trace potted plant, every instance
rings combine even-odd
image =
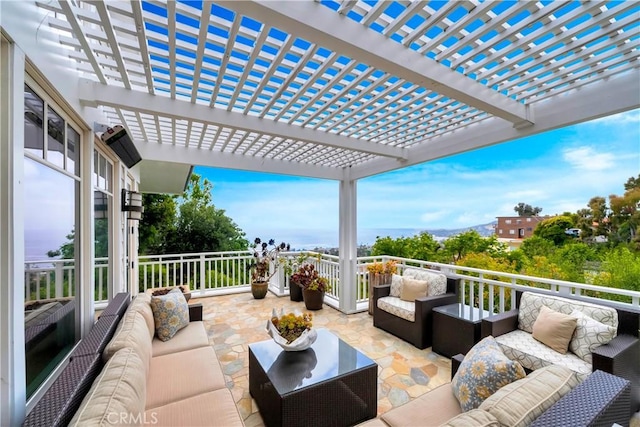
[[[397,261],[393,260],[389,260],[385,262],[375,262],[367,266],[367,270],[369,274],[369,306],[368,310],[369,314],[373,315],[373,286],[385,285],[391,283],[391,276],[397,272]]]
[[[299,267],[304,264],[308,257],[307,253],[301,253],[295,257],[280,258],[279,260],[283,267],[284,274],[289,277],[289,286],[290,300],[298,302],[303,301],[302,288],[294,282],[293,277],[293,273],[296,272]]]
[[[322,308],[325,292],[330,289],[328,282],[325,278],[320,277],[314,265],[306,263],[300,266],[292,278],[295,283],[302,288],[303,297],[307,310],[318,310]]]
[[[251,274],[251,291],[255,299],[263,299],[266,295],[268,288],[268,281],[277,271],[278,264],[274,262],[274,267],[272,272],[270,267],[271,263],[275,261],[278,253],[282,250],[289,250],[289,245],[282,243],[276,245],[274,239],[271,239],[267,242],[263,242],[260,238],[256,238],[252,247],[253,253],[253,259],[249,267]]]

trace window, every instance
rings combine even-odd
[[[95,258],[94,262],[95,288],[95,302],[109,300],[109,284],[114,282],[111,280],[110,251],[110,235],[113,200],[112,187],[113,163],[97,150],[94,150],[94,172],[92,180],[94,187],[94,246]]]
[[[79,213],[81,180],[79,176],[80,134],[59,112],[57,106],[48,103],[29,86],[25,85],[24,133],[25,137],[24,185],[25,297],[25,350],[27,399],[31,396],[69,352],[78,341],[79,267],[80,255],[77,251],[80,227]]]
[[[511,229],[510,231],[509,229],[509,234],[511,235],[515,235],[515,230]]]
[[[530,222],[533,220],[529,217],[527,217],[526,220],[526,222]]]
[[[506,219],[505,222],[505,224],[510,224],[512,223],[511,219]]]
[[[499,234],[503,234],[503,230],[501,229],[499,229],[498,232]]]

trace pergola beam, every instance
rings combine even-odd
[[[155,96],[147,93],[104,85],[83,79],[80,84],[80,101],[86,106],[107,106],[178,119],[191,120],[238,130],[278,136],[288,139],[372,154],[399,159],[406,159],[406,149],[373,142],[369,142],[277,122],[239,113],[222,110],[161,96]]]
[[[142,158],[146,160],[221,168],[263,172],[306,177],[339,180],[343,177],[343,172],[342,168],[333,168],[295,162],[290,162],[268,158],[248,156],[226,152],[212,152],[206,149],[186,148],[167,144],[146,143],[135,143]]]
[[[391,161],[387,159],[378,159],[352,168],[352,177],[358,179],[406,167],[500,143],[513,140],[623,112],[640,108],[640,70],[636,69],[632,72],[621,76],[613,77],[604,84],[586,86],[566,94],[552,102],[544,101],[540,102],[535,125],[521,129],[515,129],[504,122],[491,118],[469,126],[452,133],[435,137],[430,141],[426,141],[409,150],[409,161]]]
[[[533,119],[529,107],[506,97],[412,50],[407,48],[366,27],[338,14],[323,6],[309,1],[292,2],[288,1],[271,1],[267,2],[247,1],[223,1],[225,7],[245,16],[259,16],[262,21],[316,44],[340,52],[348,53],[349,57],[446,96],[510,122],[513,126],[520,127],[533,124]]]

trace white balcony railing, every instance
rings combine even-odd
[[[640,307],[640,292],[623,289],[606,287],[516,274],[499,272],[468,267],[395,257],[383,256],[365,257],[358,258],[358,276],[362,275],[364,284],[362,291],[366,292],[368,288],[368,275],[365,267],[372,262],[385,262],[392,259],[397,261],[398,275],[407,267],[434,269],[441,271],[450,277],[461,279],[461,286],[459,290],[461,303],[475,306],[492,313],[501,313],[515,307],[516,291],[524,291],[534,289],[542,289],[560,296],[579,296],[596,302],[603,299],[627,306]],[[365,293],[363,300],[368,299]]]
[[[406,267],[437,269],[451,277],[460,279],[461,287],[459,291],[461,302],[475,306],[492,313],[500,313],[515,307],[516,290],[541,289],[560,295],[579,296],[595,301],[605,299],[627,306],[640,307],[640,292],[494,271],[461,266],[387,256],[358,257],[355,281],[358,310],[363,310],[369,297],[368,292],[369,275],[366,268],[370,263],[396,260],[399,275]],[[139,256],[139,293],[150,288],[188,284],[195,297],[248,291],[250,286],[250,266],[252,259],[251,251],[146,256]],[[76,272],[72,260],[44,260],[25,263],[25,300],[29,301],[73,296],[76,283]],[[326,278],[332,287],[324,300],[331,306],[338,307],[341,281],[339,257],[313,252],[303,252],[307,257],[307,261],[314,264],[322,277]],[[106,302],[108,285],[108,258],[97,258],[94,265],[96,303]],[[270,280],[270,290],[278,295],[287,295],[289,288],[289,279],[281,270]],[[300,256],[300,252],[286,252],[279,255],[284,258]]]

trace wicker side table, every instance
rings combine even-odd
[[[447,357],[451,357],[457,354],[466,354],[480,339],[481,324],[482,318],[490,316],[490,312],[458,303],[433,308],[433,332],[432,351],[439,354]]]
[[[628,426],[630,418],[630,382],[622,378],[598,370],[593,373],[584,381],[567,394],[533,422],[531,427],[582,426],[611,426],[616,423],[622,426]]]

